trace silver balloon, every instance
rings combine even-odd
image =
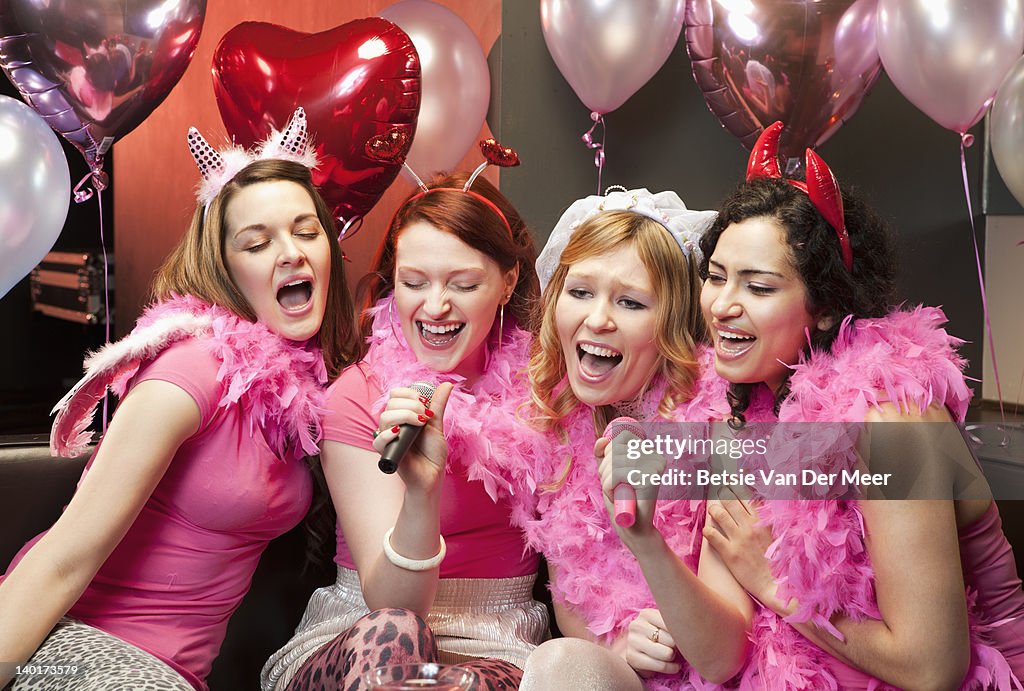
[[[583,103],[593,112],[605,114],[618,108],[658,72],[671,53],[678,40],[684,22],[685,0],[541,0],[541,21],[545,42],[558,68]]]
[[[70,181],[68,165],[59,141],[51,129],[38,114],[17,99],[0,95],[0,298],[36,266],[52,247],[63,227],[70,203]]]
[[[993,156],[1000,174],[1007,186],[1019,203],[1024,204],[1024,56],[1012,67],[999,88],[991,110],[990,129],[990,140]]]
[[[90,168],[98,173],[109,146],[140,124],[164,99],[183,74],[199,41],[207,0],[0,0],[0,65],[34,110],[54,129],[80,150]]]
[[[418,54],[422,72],[421,98],[415,135],[406,161],[409,167],[424,179],[440,171],[449,171],[454,168],[474,144],[485,121],[490,99],[490,78],[487,58],[473,30],[455,13],[443,6],[429,0],[404,0],[384,9],[379,15],[395,24],[409,36]]]

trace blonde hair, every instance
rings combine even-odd
[[[332,379],[361,353],[357,336],[353,302],[346,285],[342,255],[336,237],[335,222],[327,206],[311,182],[309,169],[298,163],[276,159],[256,161],[248,165],[226,184],[205,209],[201,205],[196,208],[189,229],[158,270],[151,288],[151,299],[164,300],[175,294],[196,296],[209,303],[220,306],[249,321],[256,321],[256,314],[231,277],[225,260],[224,245],[227,228],[225,214],[229,203],[242,188],[262,182],[290,181],[302,186],[313,200],[320,223],[328,235],[331,265],[325,313],[318,337],[327,370]]]
[[[668,385],[658,407],[658,413],[667,418],[674,408],[692,395],[698,373],[696,354],[697,344],[707,340],[707,329],[700,309],[699,296],[701,281],[697,264],[692,254],[685,256],[669,232],[656,221],[632,211],[607,211],[587,220],[575,232],[563,252],[542,299],[542,318],[538,336],[533,343],[528,369],[531,386],[531,398],[541,425],[552,431],[560,428],[562,420],[580,404],[569,385],[554,393],[566,375],[566,365],[555,325],[555,311],[570,267],[583,260],[613,251],[623,246],[634,247],[652,282],[655,294],[659,297],[656,319],[655,343],[659,354],[657,371]],[[595,429],[601,429],[614,414],[606,407],[594,410]],[[547,488],[561,486],[571,466],[571,459],[560,479]]]

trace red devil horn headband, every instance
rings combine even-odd
[[[812,203],[825,220],[835,229],[840,244],[843,262],[848,271],[852,272],[853,258],[849,237],[846,227],[841,193],[835,177],[824,161],[810,149],[806,149],[806,183],[784,178],[781,171],[778,149],[779,139],[784,126],[781,121],[777,121],[762,131],[752,150],[748,163],[746,177],[747,182],[760,178],[782,179],[808,195]]]

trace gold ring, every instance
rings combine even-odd
[[[649,638],[652,642],[657,643],[659,642],[659,640],[661,629],[655,625],[655,629]]]
[[[373,438],[374,439],[375,439],[380,435],[380,431],[376,429],[374,429],[372,434]]]

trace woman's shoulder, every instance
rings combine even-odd
[[[952,418],[948,410],[937,402],[933,402],[923,409],[915,408],[906,409],[890,401],[885,401],[879,403],[868,410],[864,417],[864,422],[871,423],[903,422],[944,423],[952,422]]]
[[[381,386],[364,360],[348,366],[339,375],[328,387],[326,397],[326,404],[329,409],[335,409],[353,401],[359,401],[364,405],[377,399],[382,392]]]
[[[194,336],[170,344],[142,365],[140,370],[157,367],[173,367],[186,371],[192,371],[202,374],[211,374],[214,379],[220,366],[221,360],[211,349],[201,336]]]
[[[354,384],[369,384],[371,379],[371,373],[368,364],[364,359],[345,367],[331,384],[329,388],[350,386]]]
[[[141,365],[139,370],[129,385],[129,389],[144,381],[159,380],[173,384],[184,390],[197,401],[204,421],[210,416],[224,394],[224,384],[219,376],[222,364],[221,360],[210,350],[201,337],[192,337],[170,344],[154,357]]]

